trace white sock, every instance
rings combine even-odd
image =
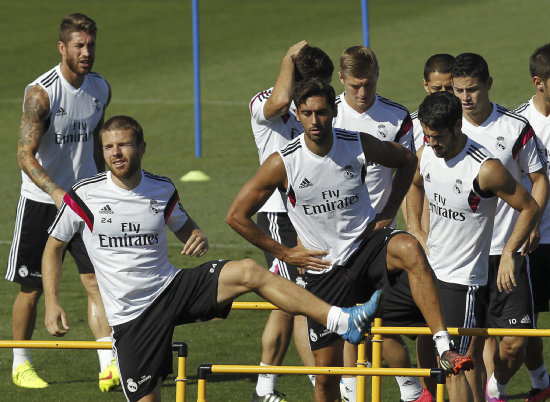
[[[263,396],[274,393],[277,378],[277,374],[259,374],[256,387],[256,392],[259,396]],[[270,366],[262,362],[261,361],[260,366]]]
[[[315,386],[316,376],[312,374],[308,374],[309,379],[313,386],[314,388]]]
[[[439,355],[440,357],[445,351],[450,350],[450,336],[448,332],[449,331],[438,331],[433,337],[434,342]]]
[[[395,376],[396,380],[399,386],[400,391],[401,395],[401,400],[405,402],[414,401],[418,399],[421,395],[423,390],[417,377],[401,376]]]
[[[100,369],[100,373],[102,373],[111,362],[112,358],[114,357],[112,349],[97,349],[97,351],[99,359]],[[113,340],[114,339],[110,336],[106,337],[105,337],[95,340],[98,342],[112,342]]]
[[[327,317],[327,329],[332,332],[342,335],[346,333],[348,329],[349,314],[343,312],[341,307],[332,306],[329,311]]]
[[[538,389],[542,390],[546,388],[550,385],[550,381],[545,364],[536,369],[532,371],[528,370],[531,377],[532,385],[532,389]]]
[[[489,379],[487,383],[486,391],[488,395],[492,398],[499,398],[507,394],[506,393],[507,384],[501,384],[497,382],[493,373]]]
[[[341,393],[345,392],[345,395],[342,395],[342,398],[346,401],[352,402],[356,402],[357,386],[357,378],[355,377],[342,377],[340,382],[341,384]],[[342,390],[342,385],[344,389]]]
[[[31,354],[31,350],[27,348],[13,348],[13,360],[12,369],[16,369],[19,364],[23,364],[25,361],[29,361],[30,364],[32,364]]]

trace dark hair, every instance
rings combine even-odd
[[[324,51],[317,47],[305,46],[296,57],[295,62],[295,82],[297,82],[312,78],[318,78],[325,79],[332,76],[334,70],[334,66],[331,59]]]
[[[446,54],[435,54],[430,57],[426,62],[424,68],[424,79],[428,83],[430,74],[436,72],[446,74],[451,73],[452,68],[455,61],[454,55]]]
[[[100,139],[102,139],[102,134],[107,131],[113,131],[124,130],[129,129],[133,131],[134,137],[137,145],[138,145],[144,142],[144,137],[142,128],[136,120],[131,117],[123,115],[118,115],[112,117],[105,122],[102,127],[100,131]]]
[[[530,58],[529,65],[531,77],[537,76],[543,80],[547,80],[550,76],[550,43],[540,47],[532,54]]]
[[[468,77],[477,78],[481,83],[486,83],[490,76],[487,63],[483,57],[477,54],[471,53],[464,53],[457,56],[453,65],[452,72],[452,77]]]
[[[295,89],[294,96],[294,102],[297,108],[302,104],[305,104],[308,98],[315,96],[320,96],[325,97],[329,106],[334,110],[336,110],[335,101],[335,92],[332,86],[324,81],[317,78],[312,78],[314,79],[304,80],[299,83]]]
[[[448,92],[436,92],[427,96],[420,105],[418,111],[418,119],[425,125],[431,129],[439,131],[443,129],[448,128],[452,131],[458,120],[462,119],[462,107],[461,102],[458,97]]]
[[[372,73],[378,74],[379,70],[378,62],[375,53],[369,48],[365,46],[352,46],[345,50],[340,57],[339,64],[340,73],[344,76],[359,77],[365,77],[367,74]]]
[[[59,40],[66,44],[69,42],[71,34],[74,32],[78,32],[82,31],[86,32],[95,38],[97,31],[97,27],[95,21],[83,14],[79,13],[75,13],[68,16],[63,19],[60,25],[59,36]]]

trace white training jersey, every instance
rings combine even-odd
[[[487,159],[494,158],[487,150],[469,138],[460,153],[448,161],[436,156],[431,147],[425,145],[420,162],[420,173],[423,178],[425,193],[429,203],[430,225],[427,246],[429,250],[428,260],[438,279],[445,282],[471,286],[485,286],[488,280],[489,253],[498,197],[490,192],[484,192],[479,189],[477,179],[480,168]]]
[[[420,120],[418,118],[418,110],[411,114],[411,116],[413,127],[413,138],[415,149],[418,150],[424,145],[426,144],[426,140]]]
[[[365,183],[365,159],[359,133],[333,128],[333,145],[329,153],[323,157],[316,155],[308,149],[303,134],[289,143],[283,150],[279,151],[284,163],[288,180],[287,193],[287,205],[289,217],[304,247],[311,250],[321,250],[328,251],[328,255],[322,258],[332,263],[331,269],[336,265],[344,265],[360,244],[356,239],[376,216],[371,204],[368,189]],[[329,269],[322,272],[310,271],[314,274],[324,273]]]
[[[550,142],[550,116],[545,116],[537,110],[533,102],[533,97],[529,101],[524,103],[517,108],[515,112],[527,118],[535,132],[544,156],[544,160],[546,164],[546,172],[550,179],[550,165],[548,161]],[[547,206],[544,212],[540,226],[540,236],[541,234],[540,244],[550,244],[550,208]],[[523,174],[521,183],[531,192],[532,184],[527,175]]]
[[[265,118],[264,111],[265,104],[271,95],[273,88],[255,94],[250,103],[251,124],[256,144],[258,149],[260,165],[273,153],[285,147],[288,142],[299,135],[303,130],[301,123],[297,119],[294,104],[291,104],[290,111],[285,114],[269,120]],[[281,194],[277,189],[260,209],[259,212],[287,212]]]
[[[516,181],[521,181],[521,172],[532,173],[544,167],[544,159],[534,132],[529,123],[525,118],[493,102],[493,109],[491,114],[481,126],[474,126],[463,116],[462,123],[462,131],[485,148],[506,166]],[[497,205],[497,210],[490,254],[495,255],[500,255],[514,228],[519,213],[499,198]]]
[[[93,133],[102,116],[109,98],[109,86],[102,76],[93,72],[86,75],[80,88],[76,89],[69,84],[63,76],[59,64],[26,86],[25,97],[30,88],[38,84],[48,93],[50,108],[50,115],[46,123],[46,128],[35,156],[50,178],[63,189],[67,190],[79,180],[95,175],[97,171],[93,156],[94,142]],[[53,204],[53,199],[41,189],[22,171],[22,180],[21,193],[24,197],[39,202]]]
[[[131,190],[125,190],[113,183],[110,172],[105,172],[79,182],[67,193],[54,221],[49,230],[50,236],[67,243],[77,231],[81,233],[87,250],[95,269],[98,284],[110,326],[118,325],[136,318],[157,298],[170,283],[179,270],[169,262],[168,256],[165,225],[175,232],[182,228],[188,219],[188,215],[180,204],[178,193],[170,179],[142,171],[142,178],[138,186]]]
[[[333,127],[353,131],[364,132],[384,141],[391,141],[396,142],[415,152],[412,134],[412,122],[408,111],[404,106],[377,95],[373,104],[366,112],[360,113],[354,110],[345,99],[345,93],[341,93],[336,99],[337,115],[333,120]],[[390,195],[394,169],[368,162],[366,182],[374,210],[378,213],[382,211]]]

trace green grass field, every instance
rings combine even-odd
[[[302,39],[324,49],[336,63],[343,48],[362,43],[359,0],[305,0],[299,1],[205,0],[200,2],[200,14],[203,135],[203,158],[194,157],[191,1],[102,0],[53,2],[0,0],[0,48],[2,52],[0,88],[0,188],[5,197],[0,215],[0,261],[6,266],[21,179],[15,155],[23,92],[26,84],[61,60],[56,48],[58,26],[62,17],[75,11],[86,13],[99,24],[95,70],[103,74],[112,86],[113,98],[106,115],[130,114],[143,125],[148,146],[143,168],[172,178],[178,187],[184,205],[209,236],[211,247],[209,256],[197,261],[182,257],[174,236],[169,243],[173,263],[185,268],[207,259],[251,257],[263,263],[263,255],[233,232],[224,222],[225,213],[241,185],[254,173],[259,161],[249,125],[248,101],[258,91],[273,85],[282,57],[290,45]],[[378,93],[415,110],[424,96],[421,81],[424,61],[435,52],[458,53],[469,51],[480,53],[487,59],[494,81],[491,98],[506,107],[515,107],[532,95],[527,59],[534,49],[548,41],[546,0],[499,0],[447,2],[436,1],[370,0],[370,45],[377,54],[381,70]],[[122,391],[102,395],[97,388],[98,363],[95,351],[35,350],[32,357],[41,376],[52,383],[48,390],[34,391],[15,388],[10,377],[12,351],[0,349],[0,401],[124,401]],[[260,338],[267,312],[233,312],[228,320],[178,327],[174,339],[189,343],[188,400],[196,399],[196,366],[201,363],[225,363],[258,364],[260,356]],[[71,330],[65,340],[91,340],[86,320],[86,297],[71,259],[66,260],[60,298],[68,314]],[[222,375],[209,378],[208,397],[210,401],[244,401],[250,398],[255,382],[254,376]],[[17,286],[0,279],[0,339],[11,339],[11,309]],[[306,377],[282,376],[277,385],[293,401],[312,401],[312,390]],[[531,385],[524,367],[509,385],[509,400],[523,400]],[[181,183],[179,177],[196,168],[208,174],[212,180],[202,183]],[[383,379],[383,401],[394,401],[400,399],[394,378]],[[44,327],[42,304],[33,338],[37,340],[51,340]],[[163,387],[164,400],[174,400],[175,386],[170,378]],[[300,364],[295,351],[291,346],[285,364]],[[333,79],[337,93],[343,89],[335,73]],[[548,317],[542,317],[542,327],[548,327]]]

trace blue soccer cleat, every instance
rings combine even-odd
[[[379,307],[382,295],[382,290],[376,290],[368,302],[354,307],[342,308],[342,311],[349,314],[348,329],[346,333],[342,335],[343,339],[353,344],[358,344],[365,338],[365,334],[371,325],[373,319]]]

